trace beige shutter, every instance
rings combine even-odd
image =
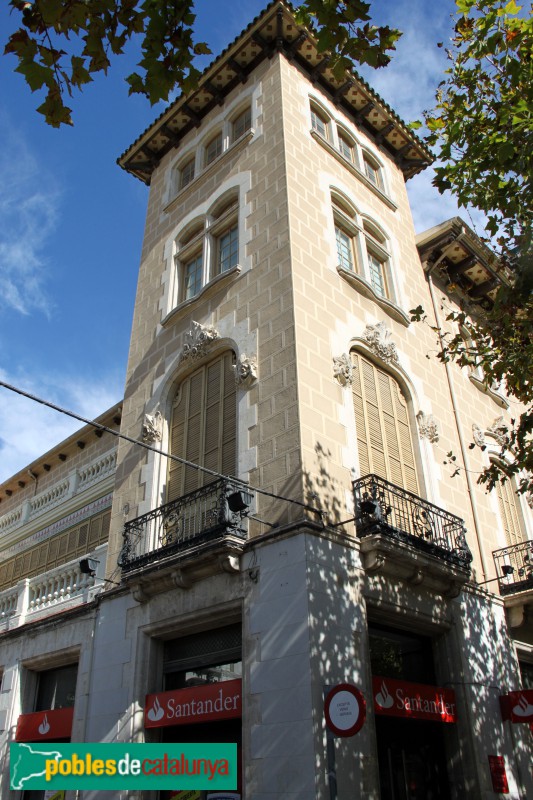
[[[372,473],[416,494],[419,492],[407,403],[400,386],[393,377],[357,352],[352,352],[353,374],[352,389],[361,476]]]
[[[512,546],[521,542],[524,540],[517,503],[517,498],[514,489],[513,482],[509,477],[504,484],[497,482],[496,487],[501,517],[507,545]]]
[[[219,473],[233,475],[236,470],[236,392],[235,375],[232,369],[233,357],[231,351],[201,367],[181,384],[176,395],[171,424],[171,453]],[[176,462],[170,462],[168,477],[167,503],[216,479],[191,467],[185,467]]]

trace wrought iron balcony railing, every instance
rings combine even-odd
[[[466,541],[464,520],[375,475],[367,475],[353,482],[355,501],[355,519],[358,536],[363,537],[378,533],[406,542],[419,549],[455,564],[468,567],[473,558]]]
[[[125,524],[123,535],[124,542],[119,558],[119,564],[124,572],[130,571],[179,553],[211,544],[229,535],[243,539],[247,538],[244,520],[247,506],[239,501],[235,502],[236,494],[246,495],[241,485],[224,480],[218,480],[130,521]],[[251,495],[247,498],[251,503]]]
[[[533,540],[528,540],[494,551],[493,556],[498,577],[500,595],[507,595],[529,590],[533,590]]]

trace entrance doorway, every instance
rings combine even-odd
[[[413,716],[404,718],[376,713],[375,717],[381,800],[449,800],[450,794],[446,763],[446,728],[453,727],[442,722],[419,719]],[[374,676],[429,686],[436,686],[432,638],[372,624],[369,628],[370,650],[372,672]]]
[[[384,718],[377,717],[376,722],[381,800],[450,800],[445,758],[442,723]]]

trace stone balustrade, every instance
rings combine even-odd
[[[38,619],[67,610],[91,600],[104,586],[104,579],[107,550],[107,543],[98,547],[91,553],[86,556],[98,561],[95,577],[80,571],[80,559],[76,559],[47,572],[21,581],[14,587],[0,593],[0,633]]]
[[[3,535],[15,530],[30,521],[34,521],[59,504],[76,495],[80,494],[91,486],[103,480],[114,473],[116,465],[116,449],[103,455],[84,467],[72,472],[69,476],[33,498],[22,503],[20,507],[0,517],[0,540]]]

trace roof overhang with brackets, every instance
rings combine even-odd
[[[420,257],[426,273],[436,274],[441,279],[448,291],[455,291],[472,302],[486,308],[492,306],[496,294],[502,283],[510,283],[512,275],[508,268],[503,266],[494,254],[464,222],[460,217],[454,217],[418,235],[416,241]]]
[[[222,104],[226,96],[240,84],[245,83],[252,72],[262,61],[278,52],[299,66],[313,83],[318,86],[342,111],[394,160],[403,173],[406,180],[421,171],[433,161],[433,154],[423,143],[356,72],[346,72],[341,79],[335,77],[330,67],[330,55],[319,52],[316,39],[308,29],[298,24],[290,4],[276,0],[267,7],[212,63],[201,76],[195,90],[176,99],[159,117],[118,159],[118,165],[149,185],[152,173],[162,159],[171,149],[179,146],[184,136],[192,129],[199,126],[206,115],[215,107]]]

